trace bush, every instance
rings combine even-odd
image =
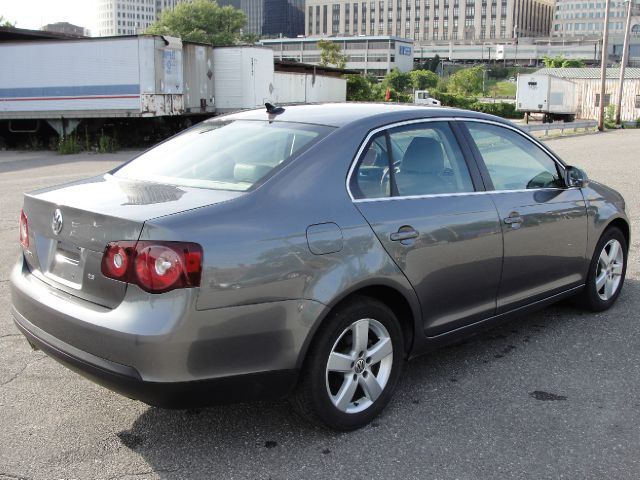
[[[522,113],[516,111],[516,106],[512,103],[503,102],[493,103],[481,103],[477,102],[472,105],[471,109],[475,111],[495,115],[504,118],[508,118],[513,119],[522,117]]]
[[[613,105],[608,105],[605,110],[604,124],[605,128],[609,129],[613,129],[616,128],[615,119],[615,106]]]
[[[99,153],[110,153],[116,151],[118,147],[117,139],[104,134],[104,132],[100,132],[102,133],[98,139],[98,147],[97,149]]]
[[[57,152],[62,155],[76,154],[82,152],[82,145],[78,138],[74,134],[66,137],[61,138],[57,146]]]
[[[467,109],[471,109],[472,105],[477,102],[475,98],[449,93],[448,92],[434,91],[431,96],[441,102],[443,106],[448,106],[458,108]]]
[[[483,88],[483,79],[484,71],[482,67],[463,68],[451,75],[447,84],[447,90],[453,93],[466,96],[470,96],[480,94]]]

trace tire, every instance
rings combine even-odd
[[[404,346],[402,330],[394,313],[384,304],[370,297],[358,296],[331,313],[319,330],[307,356],[298,387],[292,398],[293,408],[306,419],[315,424],[342,431],[354,430],[365,426],[381,412],[390,400],[402,370],[404,361]],[[367,336],[362,336],[365,327]]]
[[[595,249],[590,265],[584,290],[577,298],[578,305],[595,312],[603,311],[611,307],[618,297],[623,286],[626,272],[628,247],[625,237],[617,227],[610,227],[602,235]],[[617,249],[613,254],[613,261],[610,257],[613,248]]]

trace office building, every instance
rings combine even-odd
[[[321,0],[307,0],[305,15],[305,30],[307,36],[321,37],[361,35],[390,35],[420,41],[510,39],[514,37],[527,37],[548,36],[551,28],[554,0],[381,0],[369,1],[337,0],[333,1]]]
[[[370,37],[342,37],[328,38],[328,40],[337,43],[347,58],[346,69],[353,70],[383,78],[391,69],[397,68],[404,73],[413,69],[413,44],[411,40],[387,36],[372,36]],[[288,38],[263,40],[259,43],[272,49],[276,60],[289,61],[319,65],[321,52],[318,47],[316,38]]]
[[[553,25],[551,35],[556,37],[588,36],[593,35],[602,36],[604,27],[605,5],[605,0],[598,1],[556,0],[554,11]],[[609,27],[609,33],[613,35],[624,35],[627,7],[626,2],[615,0],[610,2]],[[632,34],[640,36],[640,0],[633,0],[632,15]]]
[[[144,32],[144,30],[158,19],[163,10],[168,9],[172,9],[182,0],[97,0],[97,22],[98,36],[132,35]]]
[[[89,31],[83,27],[71,24],[67,22],[58,22],[45,25],[41,28],[44,31],[64,34],[67,35],[82,37],[91,35]]]

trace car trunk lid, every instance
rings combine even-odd
[[[46,189],[25,195],[23,208],[28,220],[29,236],[29,246],[25,250],[25,255],[30,271],[41,280],[58,289],[70,294],[112,309],[120,303],[126,292],[126,283],[104,277],[101,273],[101,262],[106,243],[122,240],[137,240],[146,220],[230,200],[243,194],[238,192],[174,186],[147,182],[119,179],[109,174],[56,188]]]

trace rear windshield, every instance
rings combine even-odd
[[[176,185],[239,191],[245,191],[267,176],[280,165],[294,157],[329,133],[333,128],[324,126],[280,122],[254,121],[236,121],[213,121],[200,124],[142,154],[121,168],[114,175],[118,177]]]

